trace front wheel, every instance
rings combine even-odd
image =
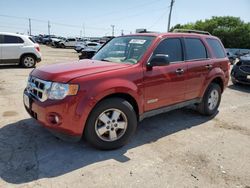
[[[216,113],[220,104],[221,98],[221,89],[219,85],[215,83],[211,83],[208,87],[203,97],[202,101],[198,106],[198,110],[201,114],[210,116]]]
[[[98,104],[91,113],[86,124],[84,135],[87,141],[92,145],[97,148],[107,150],[119,148],[127,143],[134,133],[136,129],[137,125],[137,119],[136,114],[131,104],[125,100],[120,98],[110,98],[102,101]]]

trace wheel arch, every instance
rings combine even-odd
[[[130,94],[126,93],[118,92],[120,93],[116,93],[110,94],[104,97],[99,101],[98,102],[96,105],[102,101],[109,98],[121,98],[129,102],[133,107],[135,111],[137,118],[138,120],[139,118],[139,107],[137,102],[134,97],[133,98]]]
[[[36,60],[37,60],[37,56],[33,53],[25,53],[21,55],[19,59],[19,63],[23,63],[21,62],[24,57],[28,55],[30,55],[34,57],[35,59]]]

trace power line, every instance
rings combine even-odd
[[[166,10],[162,13],[164,14],[161,14],[159,18],[158,17],[154,23],[153,21],[153,25],[152,23],[148,28],[149,29],[153,28],[159,21],[163,19],[166,13],[168,13],[168,10]]]
[[[107,19],[103,17],[106,17],[104,16],[111,15],[117,13],[125,12],[128,13],[128,10],[138,9],[141,10],[141,8],[149,5],[156,4],[156,1],[154,0],[152,1],[146,2],[131,6],[132,7],[124,8],[124,7],[120,9],[116,9],[115,11],[107,12],[104,13],[106,14],[103,14],[95,16],[95,18],[97,18],[99,17],[104,18],[100,20]],[[166,1],[164,0],[158,0],[157,3],[159,3],[161,1]],[[94,23],[96,22],[91,22]]]

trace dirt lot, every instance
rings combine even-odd
[[[222,102],[217,115],[212,118],[203,117],[193,110],[188,108],[171,112],[147,119],[140,123],[136,134],[131,142],[123,148],[113,151],[101,151],[93,149],[83,141],[76,143],[67,143],[56,138],[29,117],[22,104],[22,92],[26,84],[27,77],[31,69],[24,69],[13,66],[0,66],[0,187],[64,187],[196,187],[229,187],[250,188],[250,87],[235,87],[230,83],[228,88],[223,95]],[[57,62],[79,59],[73,49],[55,49],[42,46],[43,60],[37,67]]]

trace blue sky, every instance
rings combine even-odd
[[[167,30],[167,24],[170,0],[128,0],[124,1],[114,0],[46,0],[0,0],[0,31],[18,32],[27,33],[28,29],[28,19],[24,18],[31,18],[32,30],[32,34],[48,34],[47,20],[51,23],[51,34],[67,36],[78,36],[81,34],[87,36],[98,36],[111,35],[111,25],[115,25],[115,35],[120,35],[122,29],[126,35],[138,28],[147,28],[151,30],[163,32]],[[213,17],[211,16],[234,16],[239,17],[246,22],[250,22],[250,0],[175,0],[172,17],[172,26],[178,23],[182,24]]]

